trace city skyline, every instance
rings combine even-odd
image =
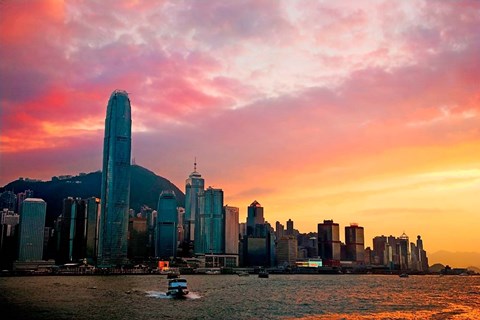
[[[345,227],[354,221],[365,227],[365,240],[389,232],[397,236],[405,231],[412,238],[421,233],[428,251],[478,251],[478,190],[480,183],[479,79],[480,4],[474,1],[426,3],[422,1],[379,3],[344,2],[340,4],[277,1],[224,3],[218,2],[157,4],[146,2],[87,3],[46,1],[29,3],[2,3],[0,13],[0,101],[1,105],[0,186],[21,176],[48,180],[52,175],[94,171],[101,168],[105,99],[116,87],[127,90],[132,97],[132,156],[140,163],[182,187],[196,155],[206,187],[223,188],[226,203],[240,208],[240,217],[244,217],[246,206],[256,199],[265,207],[265,219],[272,223],[292,219],[301,232],[314,231],[310,226],[328,218]],[[457,235],[445,244],[445,232]]]

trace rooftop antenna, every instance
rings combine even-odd
[[[194,172],[196,172],[196,168],[197,164],[196,161],[196,157],[194,157]]]

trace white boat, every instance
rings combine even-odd
[[[245,271],[241,271],[243,272],[238,272],[237,275],[240,276],[244,276],[242,277],[246,276],[249,276],[249,273]]]
[[[168,285],[168,289],[166,293],[167,296],[171,296],[175,298],[184,298],[189,292],[187,285],[187,280],[182,278],[176,278],[178,279],[173,279],[169,280]]]
[[[222,273],[218,270],[207,270],[205,273],[205,274],[210,275],[217,275]]]

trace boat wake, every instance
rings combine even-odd
[[[166,292],[156,291],[146,291],[147,297],[151,297],[159,299],[174,299],[174,297],[167,295],[166,296]],[[187,299],[199,299],[202,297],[201,296],[193,292],[191,292],[182,298]]]

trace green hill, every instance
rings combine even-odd
[[[34,191],[34,197],[44,199],[47,203],[47,226],[53,226],[53,222],[62,212],[62,207],[63,199],[69,197],[75,197],[86,198],[94,196],[100,198],[101,188],[101,171],[90,173],[72,177],[68,179],[61,180],[55,179],[51,181],[39,182],[20,180],[13,181],[0,189],[0,193],[7,190],[16,193],[29,189]],[[131,171],[130,196],[130,208],[131,206],[137,213],[144,204],[156,210],[160,192],[164,190],[173,190],[177,197],[177,201],[178,205],[183,207],[185,199],[184,193],[168,180],[159,176],[147,169],[137,165],[132,165]]]

